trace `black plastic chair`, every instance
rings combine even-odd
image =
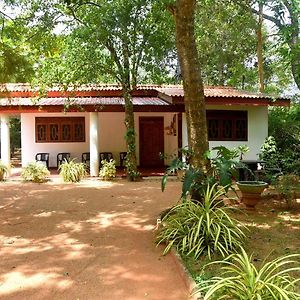
[[[90,162],[90,152],[86,152],[82,153],[82,163],[89,164]]]
[[[57,168],[59,168],[61,164],[65,162],[65,161],[69,161],[71,156],[70,153],[66,152],[62,153],[58,153],[57,156]]]
[[[124,167],[125,165],[126,158],[127,152],[120,152],[119,156],[120,160],[120,167]]]
[[[104,160],[106,160],[108,163],[112,158],[113,160],[113,156],[112,152],[100,152],[99,156],[100,162],[100,168],[102,165],[101,161],[102,162]]]
[[[86,169],[89,173],[90,169],[90,152],[85,152],[83,153],[82,154],[82,163],[84,163],[86,167]]]
[[[49,153],[37,153],[35,156],[35,160],[39,162],[43,162],[45,163],[47,168],[49,169],[49,155],[50,157]]]

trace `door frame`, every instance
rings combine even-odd
[[[164,116],[140,116],[139,119],[139,164],[142,168],[144,166],[143,163],[141,155],[142,151],[141,150],[142,145],[141,140],[141,124],[143,121],[144,120],[154,121],[159,120],[162,122],[162,130],[163,146],[163,154],[165,149],[165,144],[164,127]],[[163,167],[164,165],[164,160],[161,161],[163,162],[159,165],[156,166],[158,167]]]

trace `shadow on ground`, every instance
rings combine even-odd
[[[154,242],[154,230],[157,216],[162,210],[177,202],[180,194],[180,182],[170,182],[165,193],[160,192],[160,181],[149,181],[130,183],[121,180],[115,183],[92,181],[87,181],[81,184],[57,184],[53,183],[39,184],[12,182],[0,183],[0,299],[123,299],[130,300],[151,299],[155,300],[168,299],[181,300],[187,298],[187,290],[171,257],[161,257],[162,248],[156,248]]]

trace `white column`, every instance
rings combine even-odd
[[[97,112],[93,112],[91,113],[90,114],[90,175],[93,176],[98,176],[99,174],[99,127],[98,114]]]
[[[182,113],[182,148],[183,148],[188,146],[188,135],[187,126],[186,113]]]
[[[11,173],[11,169],[10,150],[10,137],[9,120],[9,116],[4,114],[1,114],[1,160],[8,168],[8,177]]]
[[[186,113],[182,113],[182,148],[187,148],[188,146],[188,135],[187,126]],[[182,157],[183,161],[185,161],[185,156]]]

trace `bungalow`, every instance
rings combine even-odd
[[[97,176],[99,167],[99,152],[111,152],[117,163],[122,164],[120,153],[126,152],[124,116],[124,101],[121,88],[116,85],[84,85],[63,90],[53,87],[42,94],[27,84],[2,84],[0,88],[1,142],[1,158],[7,165],[10,161],[9,118],[17,115],[21,117],[22,167],[26,165],[35,158],[36,153],[50,153],[49,167],[57,167],[57,153],[70,153],[71,157],[81,160],[82,153],[90,152],[91,176]],[[134,109],[138,165],[145,167],[154,167],[168,164],[168,159],[161,160],[158,153],[162,152],[167,155],[176,154],[177,149],[188,145],[186,117],[184,107],[184,94],[182,86],[176,85],[141,85],[132,93]],[[267,136],[268,130],[268,105],[289,106],[289,100],[281,97],[274,98],[264,94],[259,94],[242,91],[229,87],[205,87],[205,96],[207,115],[208,133],[210,147],[221,145],[232,147],[244,144],[249,145],[250,151],[247,155],[247,159],[256,159],[262,144]]]

